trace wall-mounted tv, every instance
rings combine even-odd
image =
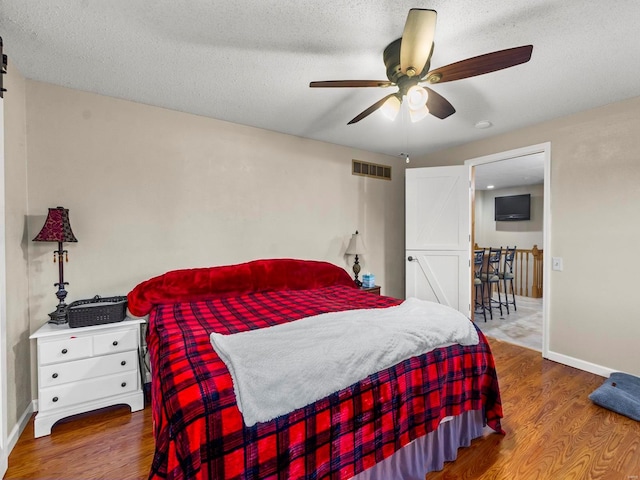
[[[519,221],[530,220],[530,194],[521,194],[523,195],[518,195],[495,197],[495,221]]]

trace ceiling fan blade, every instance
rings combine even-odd
[[[428,109],[430,113],[440,119],[444,119],[451,115],[456,111],[449,101],[439,94],[433,90],[427,87],[423,87],[428,93],[428,99],[426,104]]]
[[[386,79],[385,81],[379,80],[335,80],[333,81],[316,81],[310,82],[310,87],[327,87],[331,88],[348,87],[387,87],[395,85]]]
[[[396,93],[392,93],[384,97],[372,105],[348,122],[348,125],[358,122],[377,110],[392,96],[396,95]]]
[[[400,50],[400,64],[402,73],[411,77],[421,73],[429,59],[434,38],[437,14],[435,10],[421,9],[410,9],[403,32]]]
[[[532,44],[494,52],[463,60],[431,71],[427,74],[426,79],[429,83],[440,83],[458,80],[488,73],[507,68],[527,62],[530,60],[533,48]]]

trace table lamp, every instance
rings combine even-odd
[[[358,254],[359,255],[365,254],[365,249],[361,237],[357,230],[352,236],[346,251],[345,253],[349,255],[355,255],[355,259],[353,267],[353,270],[355,277],[354,281],[358,287],[362,287],[362,282],[358,278],[359,273],[361,269],[360,267]]]
[[[67,250],[63,250],[63,242],[78,242],[72,231],[69,221],[69,210],[59,206],[54,208],[49,208],[47,217],[44,225],[33,241],[44,242],[58,242],[58,249],[53,252],[54,256],[53,261],[58,262],[59,278],[59,282],[53,285],[59,287],[56,296],[59,301],[55,311],[49,314],[50,318],[49,323],[58,324],[63,324],[67,323],[67,306],[64,301],[67,295],[65,287],[69,283],[64,281],[63,255],[68,262],[68,254]]]

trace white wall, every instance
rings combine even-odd
[[[548,142],[551,146],[550,198],[551,226],[551,250],[544,255],[563,257],[564,271],[550,271],[549,319],[549,348],[554,358],[591,369],[618,370],[640,375],[640,349],[637,344],[640,337],[640,323],[638,316],[636,277],[640,267],[640,257],[637,253],[640,224],[637,220],[640,209],[640,164],[638,157],[640,146],[640,96],[631,99],[553,120],[505,134],[434,153],[422,158],[412,158],[411,167],[463,164],[466,160]]]
[[[26,222],[27,214],[27,179],[26,164],[27,160],[26,129],[26,88],[25,79],[11,62],[5,75],[4,120],[4,225],[6,261],[6,289],[7,343],[6,362],[7,398],[7,417],[8,431],[10,435],[20,433],[14,430],[19,420],[31,404],[30,343],[28,338],[30,333],[28,287],[28,242]]]
[[[369,251],[361,260],[363,271],[373,272],[385,295],[404,297],[404,164],[400,159],[78,91],[27,80],[28,171],[29,199],[28,239],[36,235],[43,224],[47,208],[60,205],[70,209],[70,222],[79,243],[65,244],[69,252],[69,262],[65,264],[65,280],[69,282],[67,302],[99,295],[126,295],[137,283],[170,270],[239,263],[254,259],[288,257],[331,261],[350,272],[353,259],[343,256],[352,233],[359,230]],[[29,270],[31,330],[39,329],[56,303],[54,283],[57,279],[57,266],[51,262],[54,245],[29,242]],[[393,166],[392,181],[350,175],[352,158]]]
[[[543,249],[543,238],[544,200],[543,185],[534,185],[492,190],[475,191],[475,242],[482,247],[497,247],[516,246],[520,249],[531,249],[535,244],[539,249]],[[495,221],[494,213],[495,209],[495,197],[524,194],[531,194],[531,216],[529,221]]]

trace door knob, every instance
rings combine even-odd
[[[413,256],[409,256],[408,259],[408,261],[414,261],[414,257]]]

